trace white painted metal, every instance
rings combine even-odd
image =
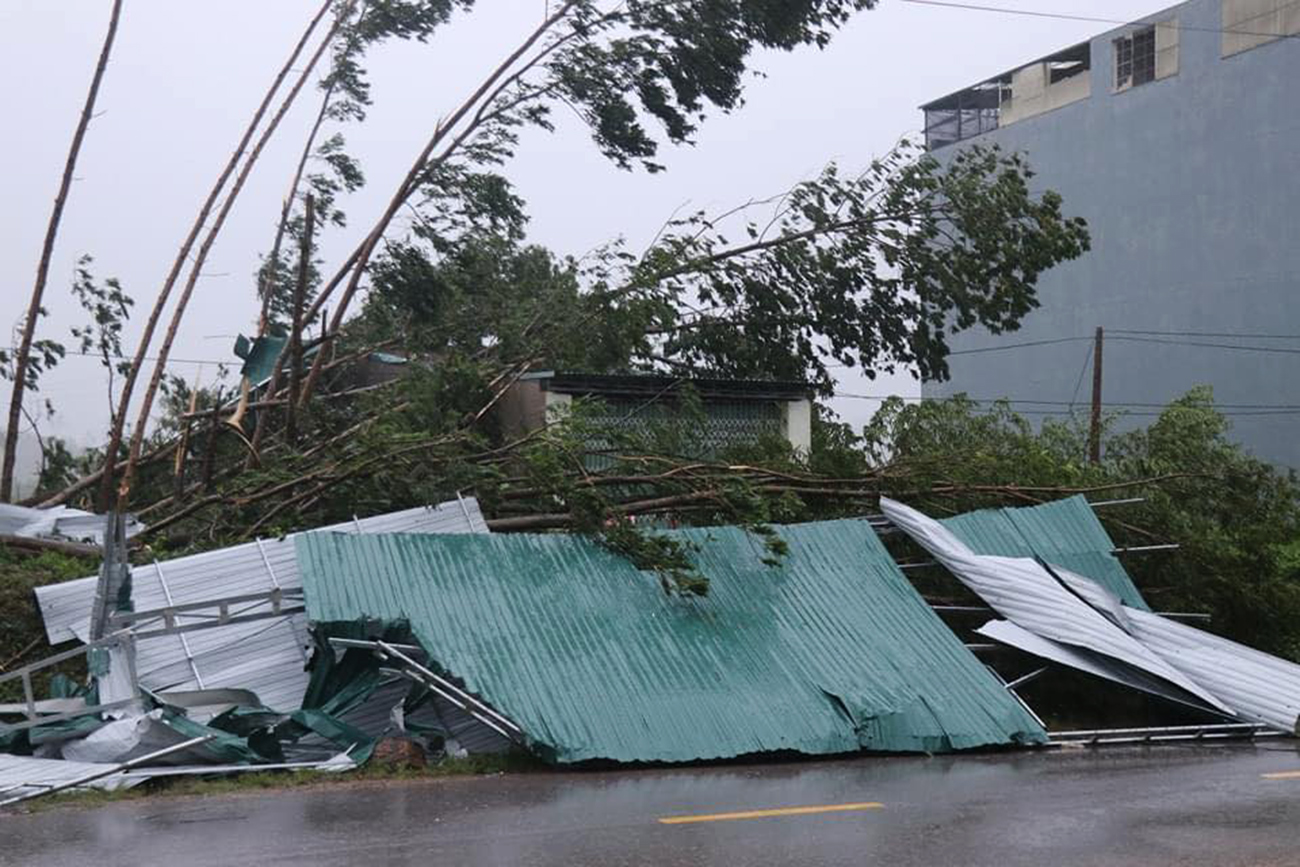
[[[297,613],[278,618],[226,625],[189,633],[183,643],[179,634],[150,637],[137,642],[137,672],[141,685],[153,691],[200,689],[196,673],[201,673],[204,688],[232,687],[253,690],[264,705],[284,711],[298,709],[308,679],[303,667],[310,641],[305,614]],[[281,589],[287,592],[302,589],[292,534],[279,539],[263,540],[133,568],[132,596],[135,609],[143,611]],[[332,525],[313,532],[417,533],[487,533],[487,528],[474,498],[422,507]],[[51,644],[86,637],[97,578],[93,577],[37,588],[37,598]]]
[[[923,514],[900,503],[882,497],[881,507],[892,523],[907,534],[954,575],[1004,617],[1037,636],[1106,656],[1162,679],[1222,711],[1231,714],[1231,710],[1211,692],[1124,631],[1118,624],[1083,600],[1075,587],[1068,588],[1041,564],[1031,559],[977,555],[948,529]]]

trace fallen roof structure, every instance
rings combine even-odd
[[[945,526],[915,510],[887,498],[881,498],[882,509],[893,524],[899,528],[1007,620],[1041,638],[1106,656],[1164,681],[1185,692],[1188,700],[1227,712],[1217,698],[1126,633],[1118,624],[1074,593],[1038,560],[1022,557],[1007,557],[976,554]]]
[[[1043,658],[1174,700],[1192,704],[1235,718],[1264,724],[1278,731],[1294,734],[1300,714],[1300,666],[1137,607],[1130,606],[1099,581],[1052,562],[974,553],[945,525],[899,503],[882,499],[882,509],[894,524],[916,541],[1007,620],[987,623],[978,632]],[[985,536],[984,550],[998,550],[998,544]]]
[[[764,566],[761,545],[738,527],[673,531],[693,548],[696,565],[711,581],[706,599],[667,595],[657,579],[589,539],[567,535],[511,536],[303,535],[296,540],[309,617],[328,635],[334,628],[354,636],[358,621],[381,628],[403,623],[425,651],[431,672],[456,679],[492,711],[523,730],[528,747],[548,761],[681,762],[775,752],[830,754],[863,750],[928,752],[1045,741],[1043,728],[940,620],[900,572],[867,523],[836,521],[779,528],[791,551],[778,567]]]
[[[978,510],[938,521],[977,554],[1037,558],[1090,577],[1130,608],[1150,610],[1131,578],[1112,552],[1115,546],[1086,499],[1080,495],[1034,506]]]
[[[205,690],[226,687],[250,690],[267,706],[285,710],[298,709],[309,678],[304,670],[311,645],[301,601],[301,583],[294,546],[295,533],[278,539],[263,540],[135,567],[131,571],[131,596],[136,613],[128,619],[140,634],[135,643],[138,684],[152,691]],[[317,534],[399,532],[423,534],[488,532],[475,499],[464,498],[431,507],[421,507],[359,519],[310,531]],[[37,588],[36,594],[50,643],[90,639],[97,580],[94,576]],[[173,623],[186,619],[209,618],[213,628],[189,631],[149,629],[150,623]]]

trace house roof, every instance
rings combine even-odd
[[[586,395],[652,397],[665,397],[684,385],[692,386],[703,398],[724,398],[758,400],[802,400],[812,396],[815,388],[808,382],[684,377],[654,374],[598,374],[558,371],[542,371],[525,375],[522,379],[540,381],[544,389],[560,393]]]

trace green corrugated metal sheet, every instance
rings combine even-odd
[[[1076,496],[1032,507],[986,509],[940,521],[977,554],[1019,557],[1037,557],[1093,579],[1117,596],[1129,606],[1143,610],[1151,610],[1120,562],[1112,553],[1114,544],[1084,497]]]
[[[696,561],[711,583],[708,598],[669,597],[655,579],[587,539],[564,535],[452,536],[303,534],[296,539],[310,619],[322,623],[358,620],[405,621],[432,661],[522,727],[537,753],[550,760],[689,761],[776,751],[827,754],[855,751],[937,751],[1043,740],[1045,732],[936,616],[898,570],[866,523],[842,521],[781,528],[791,552],[780,568],[761,565],[762,545],[737,528],[675,531],[697,545]]]

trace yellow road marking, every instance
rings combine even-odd
[[[793,807],[724,813],[682,816],[659,818],[658,823],[672,825],[705,822],[750,819],[795,815],[804,815],[835,812],[860,811],[882,809],[884,805],[876,801],[833,805]]]
[[[1261,774],[1262,778],[1270,780],[1281,780],[1300,779],[1300,771],[1289,771],[1285,772],[1278,772]]]

